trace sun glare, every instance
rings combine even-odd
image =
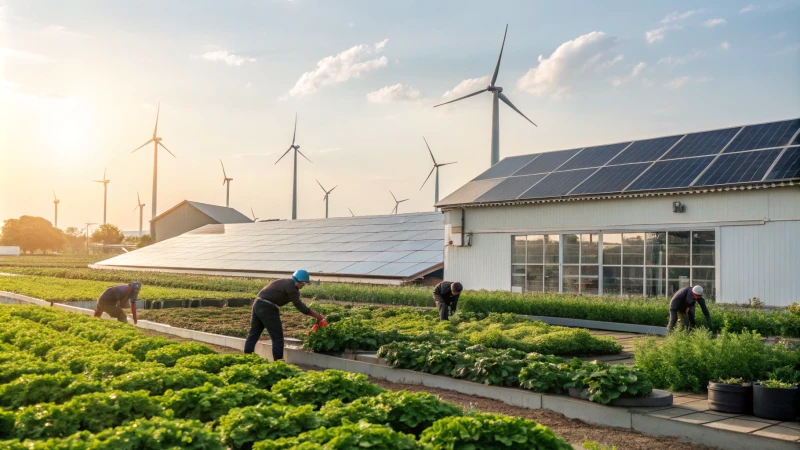
[[[78,99],[70,98],[69,99],[49,100],[42,102],[41,125],[41,132],[43,136],[47,151],[54,156],[61,155],[68,155],[73,156],[85,152],[90,142],[91,116]]]

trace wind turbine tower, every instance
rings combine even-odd
[[[492,93],[492,127],[491,150],[491,166],[495,165],[499,160],[499,101],[502,101],[519,114],[535,126],[533,122],[511,103],[507,96],[503,94],[503,88],[495,84],[497,79],[503,50],[508,28],[508,25],[506,25],[503,41],[497,63],[491,78],[490,84],[485,88],[453,100],[439,104],[434,106],[434,108],[440,106],[459,101],[479,94],[487,91]]]
[[[391,213],[389,214],[398,214],[399,210],[399,204],[403,202],[407,201],[410,199],[397,200],[397,199],[391,191],[390,192],[395,202],[395,206]]]
[[[229,207],[230,187],[230,182],[234,179],[232,178],[227,177],[222,160],[220,160],[221,166],[222,166],[223,176],[223,185],[227,185],[226,198],[226,207]]]
[[[58,200],[56,195],[54,191],[53,190],[54,198],[54,205],[55,209],[54,222],[54,227],[58,228],[58,205],[60,202],[60,200]]]
[[[437,163],[433,154],[427,141],[423,136],[425,142],[430,154],[433,161],[433,167],[431,171],[426,179],[423,183],[420,189],[421,190],[427,182],[431,175],[434,171],[436,172],[435,181],[435,197],[434,206],[439,200],[439,168],[447,165],[454,164],[457,162],[441,163]],[[438,207],[435,207],[435,211],[438,211]]]
[[[153,176],[152,201],[151,207],[152,213],[151,219],[155,218],[157,214],[157,174],[158,170],[157,166],[158,158],[158,147],[160,146],[176,159],[175,155],[168,149],[165,146],[162,142],[162,138],[157,136],[157,130],[160,111],[160,102],[157,111],[157,116],[154,130],[152,138],[130,153],[133,153],[151,143],[154,143],[154,153]]]
[[[294,150],[293,188],[292,205],[292,220],[296,220],[297,214],[297,155],[298,153],[311,162],[300,150],[300,145],[296,145],[297,113],[296,116],[292,143],[285,153],[274,163],[277,164],[289,151]]]
[[[133,209],[139,208],[139,232],[138,236],[141,237],[143,232],[143,207],[146,205],[140,201],[139,193],[137,191],[137,206]]]
[[[328,218],[328,212],[329,196],[330,194],[338,185],[335,186],[330,190],[329,191],[324,188],[318,180],[315,180],[321,188],[325,193],[324,198],[323,196],[323,201],[325,201],[325,218]]]
[[[104,226],[106,224],[107,202],[107,188],[108,184],[110,181],[110,179],[106,179],[106,169],[104,169],[104,173],[103,178],[102,180],[93,180],[94,182],[103,183],[104,191],[104,199],[103,218],[103,222]]]

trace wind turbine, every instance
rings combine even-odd
[[[351,217],[355,217],[355,216],[351,209],[349,207],[348,209],[351,214]]]
[[[435,183],[435,200],[434,204],[438,203],[439,199],[439,168],[447,165],[454,164],[457,162],[441,163],[437,163],[434,157],[429,145],[423,135],[423,139],[425,142],[430,154],[433,161],[433,167],[431,171],[426,179],[423,183],[420,189],[421,190],[427,182],[431,175],[434,171],[436,172]],[[438,207],[435,207],[435,211],[438,211]]]
[[[89,252],[89,235],[90,227],[91,225],[95,225],[97,223],[86,223],[86,243],[87,255]]]
[[[397,200],[393,193],[390,190],[390,193],[392,196],[395,202],[395,206],[391,213],[397,214],[399,211],[399,204],[408,200],[410,199]]]
[[[226,201],[226,207],[230,207],[229,206],[230,182],[234,179],[232,178],[228,178],[226,174],[222,160],[220,160],[220,162],[222,166],[223,176],[224,176],[223,181],[223,185],[227,184]]]
[[[300,152],[300,146],[295,144],[296,140],[297,114],[296,114],[294,130],[293,136],[292,143],[285,153],[277,160],[275,164],[277,164],[289,151],[294,150],[294,161],[293,184],[292,209],[292,220],[296,220],[297,204],[297,155],[298,153],[311,162],[305,155]]]
[[[139,232],[138,236],[140,237],[142,236],[143,226],[143,208],[146,204],[141,203],[138,191],[137,193],[137,206],[133,209],[139,208]]]
[[[507,33],[508,25],[506,25],[503,41],[497,63],[491,78],[490,84],[485,88],[459,98],[436,105],[434,107],[445,105],[451,103],[477,95],[485,91],[492,92],[492,127],[491,150],[491,166],[495,165],[499,160],[499,101],[502,101],[518,113],[535,126],[537,125],[533,122],[518,109],[513,104],[503,93],[503,88],[495,85],[497,79],[505,41]]]
[[[53,192],[54,196],[55,216],[54,223],[54,227],[58,228],[57,227],[58,213],[58,205],[60,202],[60,200],[58,200],[56,195],[54,191]]]
[[[258,220],[259,219],[255,216],[252,206],[251,209],[251,213],[253,217],[253,222],[257,222]]]
[[[325,213],[325,218],[328,218],[328,208],[329,196],[330,194],[338,185],[335,186],[330,190],[329,191],[324,188],[319,181],[315,179],[315,180],[325,193],[323,200],[326,204]]]
[[[95,182],[103,183],[104,191],[104,202],[103,223],[105,226],[106,222],[107,200],[107,188],[108,184],[110,181],[110,179],[106,179],[106,170],[104,167],[104,172],[103,179],[101,180],[92,180]]]
[[[153,177],[152,200],[151,208],[152,212],[152,216],[151,219],[156,217],[157,213],[157,173],[158,149],[159,145],[171,155],[176,158],[169,149],[166,148],[162,142],[162,138],[157,136],[157,131],[160,108],[160,102],[157,111],[157,116],[154,130],[152,138],[130,153],[133,153],[151,143],[154,143],[154,154]]]

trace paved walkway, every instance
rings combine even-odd
[[[623,349],[621,353],[614,355],[583,357],[579,358],[587,361],[596,360],[608,363],[621,364],[627,364],[629,365],[634,363],[633,354],[633,342],[637,339],[643,337],[643,335],[635,333],[595,330],[589,330],[592,334],[597,336],[612,337],[620,344],[622,345]]]

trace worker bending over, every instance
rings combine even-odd
[[[698,285],[693,287],[686,287],[681,289],[675,293],[670,303],[670,316],[667,328],[668,332],[673,330],[677,323],[679,314],[682,322],[689,329],[696,327],[695,318],[695,308],[698,303],[705,317],[709,331],[712,327],[710,315],[703,296],[703,288]]]
[[[443,281],[435,286],[433,293],[433,297],[436,305],[439,311],[439,319],[443,321],[448,320],[450,315],[455,314],[456,309],[459,296],[463,289],[462,283],[456,282]]]
[[[250,329],[244,347],[244,353],[253,353],[256,345],[265,327],[271,340],[273,357],[275,361],[283,359],[284,349],[284,338],[279,308],[291,302],[297,310],[320,321],[324,320],[322,315],[308,308],[301,300],[300,291],[309,280],[309,273],[304,270],[297,270],[290,279],[284,279],[273,281],[259,292],[253,304]]]
[[[120,322],[127,323],[127,316],[123,309],[130,307],[134,324],[138,324],[136,308],[136,301],[142,286],[141,282],[131,282],[132,283],[107,288],[99,298],[94,313],[94,317],[101,317],[103,312],[107,313],[110,316],[115,318]]]

